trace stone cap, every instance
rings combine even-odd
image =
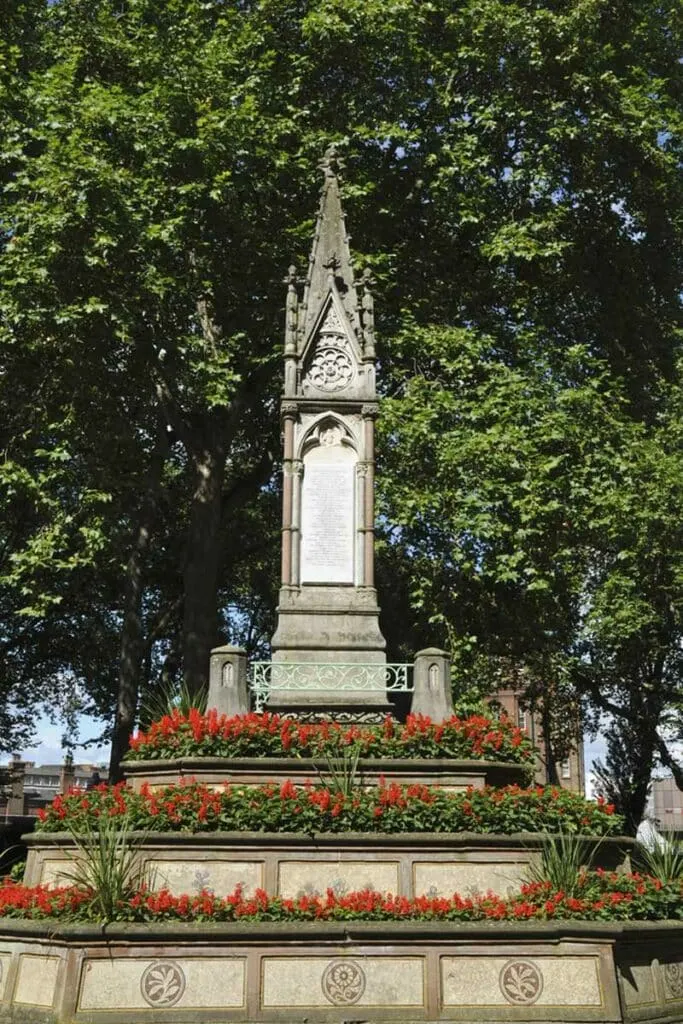
[[[501,921],[471,922],[438,920],[430,921],[304,921],[282,922],[116,922],[107,924],[81,923],[60,923],[54,920],[0,919],[0,938],[19,939],[24,937],[43,938],[59,942],[120,942],[124,944],[170,942],[192,946],[203,940],[212,942],[249,943],[260,940],[280,944],[285,940],[298,944],[348,940],[388,942],[427,939],[445,944],[452,942],[461,945],[463,939],[483,938],[489,940],[533,939],[553,941],[574,938],[595,939],[614,943],[662,940],[669,943],[681,937],[681,924],[678,920],[605,922],[573,920],[543,921]]]

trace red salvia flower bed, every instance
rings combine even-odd
[[[147,732],[140,732],[132,737],[128,759],[163,759],[198,756],[227,757],[313,757],[336,756],[351,749],[358,750],[363,758],[449,758],[461,760],[482,759],[521,764],[533,768],[535,751],[525,733],[504,716],[499,719],[476,714],[463,719],[456,716],[443,723],[433,723],[427,716],[409,715],[404,725],[388,717],[383,724],[358,726],[326,722],[308,723],[270,713],[250,714],[229,717],[212,710],[204,714],[192,709],[187,715],[176,710],[151,725]]]
[[[194,895],[174,895],[166,890],[155,892],[141,891],[133,893],[119,904],[115,919],[126,921],[217,921],[384,920],[388,921],[413,920],[471,921],[568,920],[574,919],[611,921],[680,919],[683,915],[683,884],[680,880],[666,885],[648,876],[597,871],[583,873],[575,896],[553,890],[549,882],[523,885],[519,894],[506,898],[490,893],[463,897],[457,893],[449,897],[418,897],[414,899],[367,890],[340,895],[329,889],[324,896],[304,895],[292,899],[268,896],[262,889],[248,896],[239,888],[226,897],[207,891]],[[75,887],[49,888],[44,886],[28,887],[14,883],[0,884],[0,917],[15,918],[78,920],[95,919],[89,892]]]
[[[348,795],[331,787],[309,784],[299,787],[288,781],[256,787],[225,786],[217,788],[192,781],[154,789],[144,785],[139,793],[122,784],[111,787],[104,784],[89,792],[76,791],[57,797],[49,807],[39,813],[38,831],[80,831],[94,827],[100,815],[125,819],[125,828],[147,832],[183,831],[188,832],[232,831],[273,832],[366,832],[370,833],[445,832],[501,833],[559,831],[601,836],[619,834],[623,823],[612,806],[599,799],[596,803],[559,787],[487,787],[451,793],[436,787],[390,783],[365,789],[357,787]]]

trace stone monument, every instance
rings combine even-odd
[[[287,279],[284,394],[281,406],[284,444],[282,569],[277,628],[272,640],[273,672],[269,708],[302,713],[313,709],[366,717],[387,711],[385,684],[385,642],[378,623],[379,610],[374,582],[374,428],[377,409],[373,302],[368,271],[357,284],[353,271],[340,196],[339,164],[335,150],[329,149],[322,163],[324,181],[315,235],[302,294],[294,266]]]

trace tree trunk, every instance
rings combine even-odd
[[[554,741],[552,733],[552,719],[549,703],[552,698],[550,690],[542,697],[541,710],[541,723],[544,745],[546,768],[546,779],[548,784],[558,786],[560,783],[554,751]]]
[[[184,572],[183,663],[185,685],[192,694],[198,694],[207,684],[210,652],[217,640],[217,594],[220,564],[220,536],[222,505],[222,491],[225,469],[225,450],[218,425],[212,432],[212,440],[193,456],[195,475],[195,488],[192,500]]]
[[[117,701],[109,770],[109,781],[113,783],[122,779],[121,761],[129,746],[129,739],[134,727],[139,696],[141,671],[144,649],[141,609],[144,586],[143,581],[144,562],[148,551],[167,450],[166,438],[160,430],[160,438],[154,450],[149,471],[147,489],[140,509],[136,535],[126,567],[123,606],[123,619],[120,644]]]

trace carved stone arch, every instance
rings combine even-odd
[[[332,412],[326,412],[319,415],[307,430],[301,441],[299,448],[299,458],[303,458],[313,448],[339,445],[350,448],[358,455],[358,443],[347,423],[339,416]]]

